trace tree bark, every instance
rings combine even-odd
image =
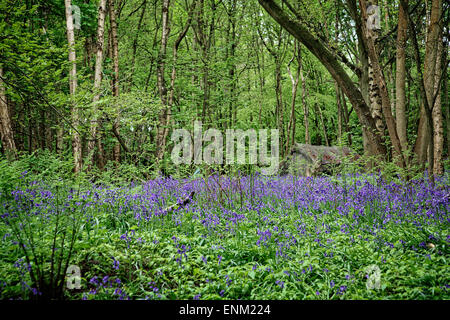
[[[14,139],[14,134],[12,128],[11,119],[9,113],[7,100],[6,95],[6,90],[4,84],[3,77],[4,77],[2,65],[0,63],[0,136],[2,145],[7,158],[11,161],[17,157],[17,151]]]
[[[363,27],[362,38],[368,51],[368,74],[369,106],[371,110],[372,116],[375,120],[376,126],[381,135],[384,135],[385,131],[385,124],[383,119],[382,94],[380,88],[379,79],[377,79],[374,68],[374,63],[379,61],[373,62],[372,60],[375,56],[378,60],[379,48],[375,43],[375,39],[378,38],[379,30],[375,29],[369,31],[371,32],[369,33],[373,40],[374,51],[376,55],[372,57],[370,48],[368,48],[367,40],[365,39],[367,34],[366,30],[367,28]],[[364,15],[361,15],[362,21],[362,26],[366,26],[367,14],[365,18]],[[378,0],[372,1],[372,5],[378,6]],[[365,0],[364,2],[359,1],[364,4],[364,9],[366,7]],[[366,10],[360,10],[364,13]],[[361,9],[363,6],[362,4],[360,5]]]
[[[103,57],[104,35],[104,30],[106,10],[106,0],[101,0],[99,4],[98,11],[98,22],[97,37],[96,54],[96,58],[94,80],[94,89],[93,87],[94,94],[92,106],[92,117],[90,129],[90,136],[88,142],[88,151],[89,159],[93,165],[94,161],[94,151],[96,144],[98,124],[98,109],[97,104],[100,98],[100,91],[102,79],[103,65]],[[89,169],[92,167],[89,165]]]
[[[448,68],[444,68],[443,81],[443,87],[442,85],[443,93],[443,108],[445,113],[446,123],[446,128],[447,136],[446,134],[447,142],[447,148],[446,153],[448,158],[449,157],[450,145],[450,108],[448,102]],[[447,61],[448,57],[448,50],[444,50],[444,57],[443,61]],[[447,48],[448,44],[448,40],[444,43],[444,47]]]
[[[397,131],[403,153],[408,150],[407,131],[406,106],[406,70],[405,66],[406,58],[407,30],[407,24],[406,13],[401,5],[399,5],[398,25],[397,36],[396,72],[396,81],[395,85],[396,89],[396,117]]]
[[[309,109],[306,98],[307,90],[306,84],[306,80],[303,73],[303,60],[301,50],[301,44],[299,43],[298,61],[300,78],[302,83],[302,98],[303,114],[304,116],[303,121],[305,129],[305,143],[307,144],[311,144],[311,139],[309,127]]]
[[[71,2],[71,0],[65,0],[65,11],[66,17],[67,35],[69,50],[69,61],[71,65],[69,76],[69,83],[71,102],[71,108],[72,126],[76,129],[72,131],[72,146],[74,161],[74,172],[79,173],[82,168],[82,146],[80,134],[77,130],[79,126],[79,118],[78,109],[75,103],[75,95],[77,87],[76,55],[75,48],[75,41],[73,21]]]
[[[162,9],[162,31],[160,51],[159,53],[157,65],[157,84],[160,97],[162,103],[162,107],[159,113],[159,122],[157,130],[156,143],[156,157],[159,162],[163,158],[164,152],[165,143],[164,136],[166,123],[165,122],[167,115],[168,110],[167,95],[167,90],[165,76],[165,72],[167,44],[170,31],[169,18],[169,14],[170,0],[163,0]]]
[[[115,100],[116,106],[119,95],[119,62],[118,41],[117,28],[116,13],[114,5],[114,0],[109,0],[109,11],[111,30],[111,37],[113,68],[113,73],[112,90],[113,96]],[[120,162],[120,143],[116,143],[113,149],[113,156],[114,160],[118,163]],[[117,110],[117,116],[113,124],[114,130],[118,135],[120,131],[119,128],[120,114],[120,110]]]
[[[433,109],[433,102],[434,84],[436,77],[436,67],[437,53],[440,29],[439,22],[442,11],[442,0],[433,0],[432,2],[431,13],[429,17],[429,23],[426,34],[426,42],[423,77],[425,96],[421,99],[427,99],[427,103],[430,109]],[[421,107],[419,125],[416,142],[414,149],[419,163],[424,164],[427,160],[427,152],[429,143],[433,138],[430,133],[429,122],[433,122],[428,120],[428,112],[424,103],[422,103]],[[433,110],[429,110],[431,114]]]
[[[443,122],[442,108],[441,101],[441,83],[440,79],[443,73],[442,68],[442,62],[443,44],[442,33],[440,33],[437,48],[436,67],[434,83],[433,97],[436,97],[432,112],[434,131],[433,140],[434,138],[434,162],[433,169],[435,175],[441,175],[444,173],[443,162],[444,133]]]
[[[292,84],[292,92],[291,109],[291,113],[287,133],[287,140],[285,154],[288,155],[290,147],[294,145],[295,141],[295,132],[296,120],[295,109],[297,93],[298,86],[300,73],[301,63],[299,62],[300,48],[299,49],[300,44],[296,41],[294,43],[294,54],[287,67],[288,73],[290,77]],[[291,71],[290,65],[297,56],[297,70],[295,79]]]
[[[395,120],[392,115],[391,104],[387,87],[386,82],[379,63],[379,59],[374,40],[378,36],[371,30],[367,30],[367,33],[363,34],[363,37],[367,47],[375,78],[378,85],[379,92],[381,95],[381,104],[383,115],[386,121],[390,138],[393,146],[396,153],[400,155],[400,160],[403,167],[406,165],[401,150],[400,142],[397,133]],[[366,22],[368,17],[367,10],[367,5],[365,0],[360,0],[360,6],[363,14],[362,15],[363,22]],[[380,130],[379,126],[376,127]]]

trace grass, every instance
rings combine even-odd
[[[3,195],[0,207],[0,299],[448,299],[450,286],[449,251],[449,188],[447,178],[441,178],[433,188],[421,179],[410,183],[386,182],[378,176],[357,175],[332,178],[272,177],[253,176],[237,178],[213,177],[187,180],[157,179],[143,184],[118,187],[92,186],[76,187],[66,182],[49,185],[23,178],[8,195]],[[66,283],[72,279],[65,274],[68,265],[78,265],[81,271],[81,288],[69,290]],[[375,276],[368,269],[372,267],[380,271],[379,287],[370,289],[366,283]],[[194,194],[187,204],[168,208],[186,199],[194,190]]]

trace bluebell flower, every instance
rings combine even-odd
[[[112,256],[113,262],[113,269],[117,270],[119,269],[119,265],[120,265],[119,261],[117,260],[113,257]]]

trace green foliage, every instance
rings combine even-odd
[[[245,218],[230,225],[228,219],[221,219],[217,225],[204,224],[201,212],[188,210],[181,207],[168,216],[154,216],[150,219],[138,219],[135,215],[139,211],[129,211],[141,196],[150,196],[148,185],[132,185],[128,187],[78,190],[66,182],[54,187],[36,184],[19,188],[20,199],[7,212],[16,214],[9,224],[0,223],[0,234],[3,238],[0,247],[0,298],[63,298],[58,293],[64,293],[64,299],[191,299],[195,296],[205,299],[447,299],[449,295],[445,285],[448,278],[448,246],[446,230],[435,224],[426,224],[424,218],[415,217],[425,226],[417,229],[417,221],[383,222],[383,203],[373,200],[357,221],[352,214],[342,215],[334,202],[324,202],[319,208],[312,205],[307,209],[287,208],[270,196],[253,200],[273,203],[273,209],[253,210],[241,203],[251,203],[253,191],[243,188],[243,192],[222,189],[223,202],[215,202],[212,193],[221,189],[212,183],[196,195],[197,206],[212,209],[211,214],[226,215],[225,208],[232,214],[242,214]],[[54,274],[54,286],[49,286],[52,267],[60,264],[77,264],[82,269],[81,290],[62,290],[64,276]],[[349,187],[360,189],[367,183],[377,186],[383,182],[376,176],[355,176],[336,182],[338,187],[345,184]],[[366,289],[366,267],[374,264],[379,266],[382,275],[380,290]],[[166,200],[160,205],[167,207],[176,201],[169,186],[161,194]],[[271,236],[263,241],[257,231],[271,230]],[[57,215],[58,207],[64,207],[68,215]],[[296,241],[283,248],[292,235],[296,235]],[[48,191],[32,198],[33,191],[43,191],[42,187]],[[423,247],[424,241],[433,241],[433,247]],[[50,207],[51,197],[57,198],[55,208]],[[34,295],[31,288],[36,288],[45,295]],[[25,248],[16,245],[13,241],[26,244]],[[234,183],[244,183],[240,177]],[[383,226],[374,230],[373,225]]]
[[[11,192],[14,191],[17,186],[25,185],[33,181],[45,181],[49,184],[52,185],[62,180],[70,180],[72,177],[71,168],[72,170],[72,159],[62,160],[52,153],[46,150],[36,152],[30,155],[23,155],[17,160],[12,162],[0,157],[0,199],[9,199],[12,197]]]
[[[8,287],[2,295],[19,295],[24,299],[64,299],[63,289],[65,284],[65,273],[72,259],[75,246],[79,240],[78,233],[83,226],[85,220],[83,208],[77,208],[86,202],[75,193],[68,201],[66,196],[74,192],[66,185],[60,184],[56,186],[54,195],[51,191],[43,192],[36,180],[31,186],[15,189],[14,194],[14,201],[2,211],[2,224],[0,229],[5,238],[10,236],[18,246],[2,247],[1,254],[3,264],[12,263],[18,269],[20,274],[17,279],[17,270],[6,277],[8,282],[20,283],[20,291],[17,286]],[[45,205],[49,198],[55,199],[53,208]],[[5,249],[13,250],[13,255],[7,255]],[[59,198],[66,197],[65,203]],[[34,194],[40,192],[39,197]]]

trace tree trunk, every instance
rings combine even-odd
[[[406,13],[401,5],[399,5],[398,25],[397,36],[396,72],[396,81],[395,85],[396,89],[396,117],[397,131],[403,153],[408,150],[407,132],[406,105],[406,93],[405,89],[406,85],[406,70],[405,66],[406,58],[407,30],[407,22]]]
[[[329,142],[327,133],[326,128],[324,122],[323,115],[320,107],[317,102],[316,104],[315,102],[314,107],[319,118],[319,119],[324,137],[326,147],[327,146],[329,146]]]
[[[91,164],[95,163],[94,162],[94,150],[96,145],[98,122],[98,109],[97,104],[100,98],[100,91],[102,79],[103,65],[103,57],[104,35],[104,30],[106,10],[106,0],[101,0],[99,4],[98,11],[98,23],[97,36],[96,55],[96,59],[94,79],[94,89],[93,87],[94,94],[92,106],[92,117],[90,129],[90,136],[88,142],[88,154],[89,156],[88,161],[92,161]],[[89,165],[89,169],[92,167]]]
[[[157,84],[160,97],[162,104],[162,108],[159,113],[159,122],[157,130],[156,143],[156,157],[159,162],[163,158],[165,145],[164,132],[165,134],[165,126],[168,125],[165,121],[166,121],[168,111],[167,90],[165,78],[165,72],[167,44],[170,31],[169,18],[169,12],[170,0],[164,0],[162,7],[162,28],[161,45],[157,65]]]
[[[113,62],[113,73],[112,90],[116,105],[119,95],[119,63],[118,40],[117,31],[116,12],[114,6],[114,0],[109,0],[109,10],[111,29],[112,58]],[[115,143],[113,150],[113,157],[115,162],[120,163],[120,143]],[[120,113],[118,109],[116,120],[113,124],[114,130],[119,135],[119,129]]]
[[[385,78],[382,72],[376,47],[374,42],[377,36],[377,33],[367,29],[367,33],[363,33],[363,37],[368,51],[374,74],[375,80],[378,86],[379,94],[381,94],[381,102],[382,112],[387,124],[390,139],[396,153],[400,155],[400,160],[403,167],[405,166],[405,162],[401,150],[400,142],[397,133],[395,120],[392,115],[391,104]],[[366,0],[360,0],[360,6],[363,14],[362,15],[363,23],[366,23],[368,17]],[[380,128],[377,124],[377,128],[380,129]]]
[[[348,146],[352,146],[352,137],[351,132],[349,126],[349,119],[350,115],[349,110],[348,110],[345,96],[343,93],[341,88],[339,88],[340,93],[339,95],[341,98],[342,114],[344,129],[345,134],[346,132],[347,138]]]
[[[436,67],[434,84],[433,97],[436,97],[432,112],[434,131],[433,140],[434,138],[434,165],[433,167],[435,175],[442,175],[444,171],[443,164],[444,131],[443,124],[443,120],[441,100],[441,77],[443,73],[441,68],[442,64],[443,43],[442,34],[441,32],[438,41],[437,55],[436,60]]]
[[[285,141],[284,136],[284,132],[283,128],[284,124],[284,116],[283,118],[284,113],[282,93],[281,72],[281,62],[279,57],[276,57],[275,60],[275,90],[277,102],[276,108],[276,112],[278,121],[277,125],[280,132],[280,142],[281,152],[283,153],[284,149],[283,149]],[[280,155],[283,157],[283,154]]]
[[[75,95],[77,87],[76,55],[75,50],[75,42],[73,20],[71,2],[71,0],[65,0],[65,11],[66,17],[67,35],[69,50],[69,61],[71,65],[71,69],[69,75],[69,82],[71,101],[71,107],[72,127],[73,125],[72,133],[72,145],[74,161],[74,173],[80,173],[82,166],[82,147],[81,138],[79,132],[77,131],[79,126],[79,118],[78,109],[75,103]]]
[[[338,145],[340,145],[344,142],[342,140],[343,130],[343,112],[341,102],[340,91],[338,86],[336,82],[335,85],[336,100],[338,112],[337,127],[337,139]]]
[[[136,32],[135,38],[134,38],[132,47],[133,49],[131,61],[131,69],[128,87],[128,91],[131,91],[131,89],[133,85],[133,78],[135,70],[135,64],[136,54],[137,50],[138,38],[141,33],[141,28],[143,19],[145,15],[146,10],[147,0],[143,0],[141,15],[140,15]]]
[[[304,118],[303,119],[305,130],[305,143],[307,144],[311,144],[311,139],[309,127],[309,110],[306,98],[306,80],[303,73],[303,62],[301,50],[301,44],[299,43],[298,61],[300,78],[302,83],[302,102]]]
[[[294,55],[290,61],[287,67],[288,73],[290,77],[292,84],[292,92],[291,109],[291,113],[287,133],[287,141],[286,146],[285,155],[288,155],[290,147],[294,145],[295,141],[295,130],[296,120],[295,109],[297,93],[299,81],[300,71],[301,65],[299,56],[300,54],[300,47],[299,49],[300,44],[296,41],[294,43]],[[297,70],[295,79],[290,69],[290,65],[295,58],[297,56]]]
[[[443,108],[445,111],[446,124],[447,140],[447,148],[446,153],[447,157],[449,157],[450,147],[450,108],[448,102],[448,68],[444,68],[443,81],[443,87],[442,85],[443,93]],[[447,61],[448,57],[448,50],[444,50],[444,57],[443,61]],[[444,46],[446,49],[448,45],[448,39]]]
[[[11,121],[9,113],[7,100],[6,95],[6,91],[4,85],[3,76],[4,78],[3,68],[0,64],[0,136],[2,145],[7,158],[11,160],[17,158],[17,151],[15,143],[14,138]]]
[[[370,48],[368,48],[369,59],[368,60],[368,67],[369,101],[369,105],[371,110],[372,116],[375,120],[376,126],[381,135],[384,135],[385,131],[385,124],[383,120],[382,98],[378,81],[376,78],[374,67],[374,63],[379,61],[373,62],[370,53]],[[370,35],[374,40],[378,37],[379,33],[379,29],[370,30]],[[379,47],[374,44],[374,50],[378,57],[379,51]],[[372,5],[378,6],[378,0],[372,1]],[[365,2],[360,2],[362,8],[363,4],[366,6]],[[364,39],[365,29],[362,34]],[[363,23],[364,27],[367,24]],[[367,19],[364,19],[365,23]],[[366,46],[367,49],[367,43]]]
[[[426,42],[423,77],[425,93],[426,96],[421,99],[427,99],[428,108],[433,108],[433,102],[434,84],[436,77],[436,64],[440,29],[439,22],[442,11],[442,0],[433,0],[432,3],[431,13],[429,17],[429,23],[426,34]],[[428,123],[433,121],[426,120],[428,117],[426,107],[423,103],[421,106],[419,126],[414,150],[417,156],[419,163],[424,164],[427,160],[427,155],[428,145],[433,138],[430,134],[430,128],[428,128]],[[419,69],[422,66],[418,66]]]

